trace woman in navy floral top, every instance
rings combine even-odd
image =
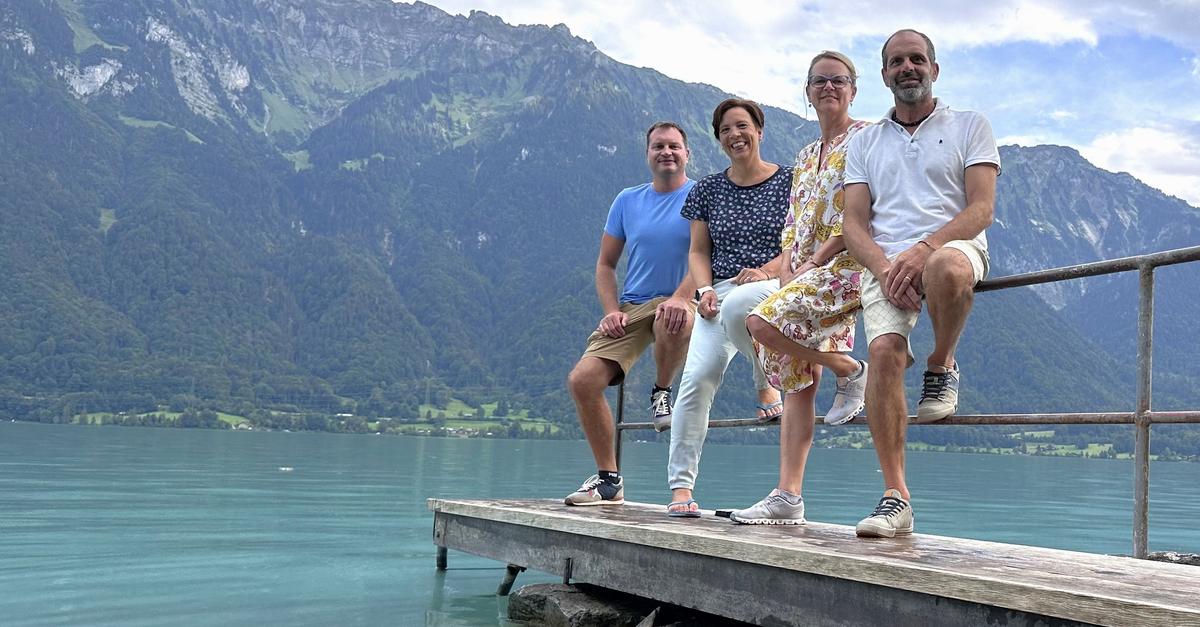
[[[793,168],[763,161],[759,149],[763,134],[764,116],[760,106],[749,100],[728,99],[716,106],[712,120],[713,132],[731,163],[729,168],[700,180],[689,194],[680,214],[692,221],[689,272],[699,289],[698,317],[692,333],[678,397],[671,419],[671,445],[668,475],[673,498],[667,513],[672,516],[699,516],[699,508],[692,496],[701,450],[707,431],[712,401],[731,360],[739,351],[752,362],[758,396],[757,417],[765,423],[777,418],[782,411],[779,393],[768,384],[756,357],[745,323],[746,315],[779,287],[780,236],[788,210]]]

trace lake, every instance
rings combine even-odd
[[[0,422],[0,623],[7,625],[503,625],[504,600],[494,596],[504,565],[451,551],[448,572],[437,573],[428,498],[561,498],[594,471],[585,442],[462,439],[69,426]],[[1132,462],[1114,460],[910,452],[908,466],[919,532],[1102,553],[1131,552]],[[805,489],[809,519],[851,525],[872,509],[882,489],[873,451],[818,449],[811,454]],[[748,506],[775,485],[777,449],[763,446],[709,445],[702,462],[697,498],[705,508]],[[1200,553],[1200,529],[1194,523],[1197,464],[1158,462],[1151,464],[1150,549]],[[625,452],[626,499],[666,504],[666,444],[626,444]],[[555,578],[530,571],[519,576],[518,585]]]

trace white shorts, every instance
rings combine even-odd
[[[877,337],[890,333],[899,335],[905,338],[908,345],[908,365],[911,366],[914,362],[909,335],[916,323],[920,312],[909,311],[898,308],[886,299],[880,283],[869,270],[864,270],[861,289],[861,301],[863,309],[864,326],[868,345]],[[988,254],[972,240],[956,240],[946,243],[943,247],[958,250],[967,258],[973,269],[975,283],[979,282],[987,275],[989,264]]]

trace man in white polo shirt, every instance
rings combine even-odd
[[[866,395],[870,429],[885,483],[885,494],[872,514],[858,523],[856,534],[867,537],[891,537],[913,531],[913,512],[905,479],[905,439],[908,414],[903,384],[904,370],[914,362],[908,338],[922,308],[922,294],[928,306],[934,335],[934,351],[928,356],[916,422],[938,421],[956,412],[960,376],[954,353],[973,301],[973,286],[987,274],[988,258],[985,229],[992,223],[996,181],[1001,165],[989,121],[977,112],[954,110],[932,96],[932,85],[939,73],[933,44],[925,34],[906,29],[894,33],[883,46],[882,78],[894,95],[895,106],[883,121],[856,134],[848,147],[845,181],[844,237],[848,249],[866,269],[862,284],[862,302],[871,369]]]

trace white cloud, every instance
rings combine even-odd
[[[914,27],[928,33],[942,52],[959,47],[1025,42],[1059,45],[1075,42],[1094,47],[1104,34],[1137,32],[1149,37],[1167,38],[1200,53],[1200,30],[1189,26],[1200,22],[1200,4],[1191,0],[1151,0],[1131,9],[1124,0],[999,0],[989,3],[963,3],[959,0],[934,0],[907,7],[899,17],[891,0],[860,0],[843,3],[837,10],[826,10],[812,3],[779,3],[766,0],[743,0],[735,4],[721,0],[620,0],[581,2],[566,0],[430,0],[445,11],[465,15],[478,8],[514,24],[565,24],[577,35],[594,42],[605,53],[624,63],[656,69],[682,81],[711,83],[723,89],[797,111],[803,109],[802,74],[812,56],[822,48],[854,52],[862,74],[876,73],[878,49],[885,37],[900,27]]]
[[[720,0],[611,0],[607,2],[556,0],[430,0],[445,11],[466,15],[474,9],[487,11],[515,24],[567,24],[575,33],[600,43],[611,49],[620,41],[641,45],[648,43],[627,31],[630,25],[653,23],[661,26],[664,39],[677,27],[690,22],[706,32],[724,31],[736,35],[731,42],[758,47],[760,42],[777,48],[798,40],[823,41],[828,48],[857,38],[885,36],[903,25],[925,30],[950,45],[975,45],[1021,41],[1057,44],[1073,41],[1093,43],[1104,34],[1131,33],[1164,38],[1200,53],[1200,4],[1192,0],[1146,0],[1135,5],[1124,0],[998,0],[988,3],[964,3],[959,0],[932,0],[905,8],[903,15],[898,15],[891,0],[851,0],[827,12],[810,3],[779,3],[766,0],[743,0],[735,4]]]
[[[426,0],[449,12],[467,15],[474,9],[486,11],[512,24],[566,24],[575,35],[592,41],[604,53],[623,63],[655,69],[675,79],[713,85],[723,90],[796,112],[804,112],[803,79],[810,58],[821,49],[840,49],[856,60],[861,78],[852,116],[877,120],[893,100],[878,78],[879,50],[885,37],[903,26],[926,31],[936,44],[943,73],[935,91],[953,106],[977,109],[988,115],[1002,143],[1029,145],[1046,142],[1074,146],[1103,168],[1126,171],[1194,204],[1200,204],[1196,145],[1162,131],[1168,118],[1194,124],[1200,121],[1200,11],[1200,0],[1000,0],[988,3],[964,3],[959,0],[929,0],[897,12],[891,0],[850,0],[840,3],[702,0]],[[1130,142],[1155,150],[1122,151],[1117,148]]]
[[[1049,143],[1043,136],[1037,135],[1007,135],[996,138],[997,145],[1016,145],[1028,147]]]
[[[1125,171],[1144,182],[1181,198],[1194,206],[1200,207],[1200,133],[1190,134],[1183,128],[1168,129],[1149,127],[1136,127],[1101,135],[1087,145],[1080,147],[1081,154],[1095,165],[1113,171]]]

